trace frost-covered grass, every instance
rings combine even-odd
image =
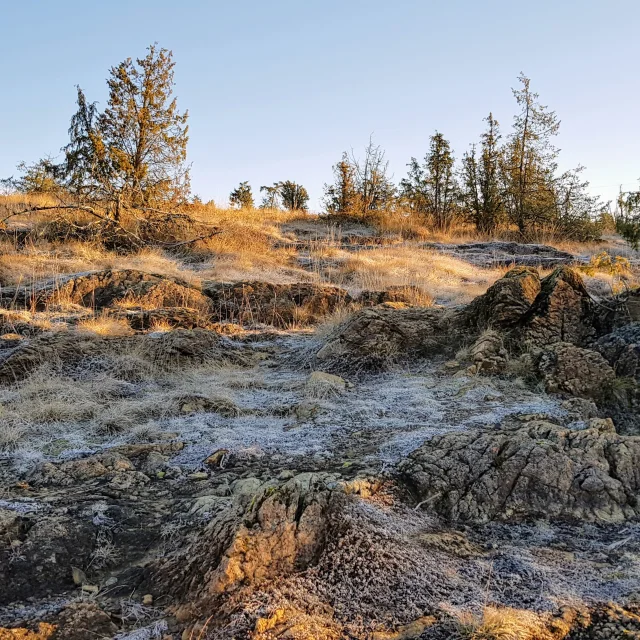
[[[357,460],[374,468],[393,464],[437,433],[498,424],[511,414],[563,414],[556,399],[528,390],[514,381],[472,377],[453,377],[434,362],[369,378],[334,394],[309,394],[309,372],[278,353],[251,367],[210,365],[175,372],[140,370],[131,383],[128,369],[110,371],[108,375],[87,365],[86,371],[76,368],[72,379],[50,368],[40,370],[0,396],[0,406],[7,425],[15,424],[13,432],[6,425],[3,431],[4,457],[28,467],[44,459],[68,458],[118,444],[156,440],[169,434],[186,444],[175,463],[188,468],[196,468],[213,450],[226,449],[238,456],[281,458],[290,461],[304,457],[323,464],[329,461]],[[285,334],[268,348],[304,352],[315,339],[311,334]]]

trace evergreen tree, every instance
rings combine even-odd
[[[232,191],[229,197],[230,206],[240,209],[254,208],[254,201],[251,188],[248,182],[245,181],[240,183],[240,185]]]
[[[285,209],[293,211],[300,210],[302,211],[307,210],[309,197],[307,190],[303,186],[291,181],[285,181],[278,184],[279,194],[282,204]]]
[[[358,201],[358,196],[355,178],[356,172],[355,168],[351,162],[347,153],[345,151],[340,161],[333,166],[334,179],[334,183],[330,185],[324,184],[324,197],[323,202],[326,212],[333,213],[345,214],[352,213],[356,210]]]
[[[98,123],[99,113],[95,102],[89,103],[81,88],[77,86],[77,101],[78,109],[71,119],[69,130],[70,143],[63,148],[65,160],[61,168],[68,191],[80,201],[97,202],[103,203],[107,209],[107,213],[116,220],[120,217],[121,194],[122,187],[110,158],[106,144]]]
[[[569,237],[578,241],[584,241],[597,240],[600,236],[601,230],[598,222],[606,208],[598,196],[591,195],[588,190],[589,183],[580,176],[585,167],[579,166],[577,169],[563,173],[555,179],[553,192],[554,198],[554,213],[552,224],[562,233],[563,237]]]
[[[171,51],[151,45],[145,58],[134,61],[129,58],[110,70],[110,75],[107,81],[109,92],[107,107],[103,113],[97,116],[97,129],[108,159],[113,184],[126,205],[143,208],[183,202],[189,194],[189,171],[185,164],[188,138],[187,112],[179,113],[173,92],[175,63]]]
[[[428,178],[425,167],[421,166],[416,158],[411,158],[407,177],[400,180],[400,198],[403,205],[406,208],[412,213],[426,219],[430,218],[432,211],[432,201]]]
[[[261,204],[261,208],[279,208],[281,205],[284,209],[293,211],[298,210],[307,210],[309,197],[307,190],[303,186],[291,181],[276,182],[271,186],[261,186],[260,191],[264,193],[263,200]]]
[[[461,197],[466,208],[470,213],[477,230],[481,232],[485,232],[483,228],[483,209],[480,184],[479,167],[476,150],[476,145],[473,144],[470,151],[463,154],[461,172],[461,180],[462,184]]]
[[[620,193],[617,202],[616,229],[634,250],[640,249],[640,191],[631,191],[633,192]]]
[[[529,78],[520,73],[519,80],[523,87],[512,90],[520,111],[515,117],[513,132],[508,142],[504,156],[502,173],[505,185],[505,200],[511,221],[517,226],[520,233],[524,235],[530,230],[545,224],[554,210],[553,179],[557,166],[556,159],[559,151],[550,142],[558,132],[560,124],[554,112],[540,104],[538,94],[531,91]]]
[[[401,192],[404,200],[412,210],[425,216],[436,230],[442,232],[447,232],[453,223],[457,212],[457,202],[459,195],[459,189],[454,172],[454,159],[449,143],[440,132],[436,132],[430,139],[430,146],[422,167],[414,157],[410,162],[408,176],[401,181]]]
[[[472,218],[479,232],[489,234],[494,232],[504,216],[504,210],[500,184],[500,166],[501,152],[499,144],[500,137],[498,123],[490,113],[486,120],[488,127],[481,137],[481,149],[479,159],[476,155],[476,146],[472,145],[472,150],[463,156],[462,165],[462,197],[467,207],[472,214]]]

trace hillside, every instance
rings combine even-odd
[[[307,639],[512,638],[516,640],[637,637],[640,631],[637,589],[640,572],[639,497],[640,257],[614,235],[594,244],[527,244],[476,236],[465,228],[439,236],[408,222],[371,224],[348,217],[268,210],[234,210],[194,204],[188,215],[217,233],[199,241],[163,238],[137,248],[88,236],[89,218],[33,213],[8,217],[2,230],[0,268],[0,636],[5,638],[126,638],[286,638]],[[25,207],[24,196],[8,196],[0,201],[3,219]]]

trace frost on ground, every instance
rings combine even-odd
[[[36,382],[28,380],[3,396],[5,411],[23,411],[21,440],[1,457],[26,469],[45,460],[70,459],[120,444],[170,437],[185,443],[185,447],[172,463],[188,469],[195,470],[210,453],[223,448],[238,457],[267,458],[273,462],[311,460],[318,464],[356,461],[374,469],[393,464],[434,435],[448,431],[497,425],[513,414],[544,414],[557,417],[563,414],[556,399],[527,389],[517,381],[468,376],[455,377],[442,370],[442,363],[434,362],[369,378],[325,399],[310,395],[305,384],[311,372],[289,362],[287,355],[294,349],[303,352],[313,337],[303,334],[269,342],[269,356],[251,368],[213,366],[134,383],[97,376],[91,367],[74,380],[52,377]],[[65,408],[43,412],[40,406],[60,389],[66,388]]]

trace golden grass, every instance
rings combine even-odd
[[[447,234],[435,234],[427,228],[420,219],[395,213],[379,213],[366,223],[355,219],[329,218],[301,212],[253,209],[238,210],[221,208],[209,204],[189,206],[188,213],[197,220],[221,227],[222,233],[185,249],[181,255],[171,254],[157,248],[145,249],[131,255],[119,255],[88,242],[48,242],[41,239],[18,249],[8,238],[0,242],[0,286],[27,284],[43,279],[107,268],[134,269],[184,280],[196,286],[207,280],[225,281],[258,280],[275,283],[289,283],[305,281],[341,286],[356,294],[364,290],[404,289],[410,303],[420,305],[465,303],[483,292],[507,270],[503,268],[481,269],[461,260],[421,246],[423,240],[448,243],[484,240],[467,224],[458,225]],[[616,236],[606,236],[603,243],[550,242],[554,246],[581,255],[594,256],[606,249],[611,253],[622,253],[626,245]],[[597,266],[586,278],[596,293],[618,292],[626,285],[615,275]],[[14,209],[27,203],[45,205],[54,201],[49,196],[0,196],[0,210]],[[19,225],[35,223],[31,216],[10,221]],[[359,236],[361,245],[345,245],[353,236]],[[634,285],[637,279],[627,278],[626,284]],[[309,264],[298,261],[303,256]]]
[[[108,315],[100,314],[80,321],[77,326],[80,331],[86,332],[102,336],[127,336],[135,333],[125,319],[113,317]]]
[[[486,607],[480,617],[473,614],[462,614],[456,624],[458,635],[466,640],[553,640],[553,636],[549,633],[540,617],[532,612],[504,607],[490,607]]]
[[[481,269],[464,261],[432,250],[419,248],[414,245],[404,245],[395,247],[384,247],[347,253],[336,267],[328,266],[321,270],[321,278],[338,285],[360,290],[370,290],[379,291],[394,287],[413,289],[416,293],[416,303],[428,304],[434,300],[440,303],[463,303],[482,293],[496,280],[504,274],[505,268]]]

